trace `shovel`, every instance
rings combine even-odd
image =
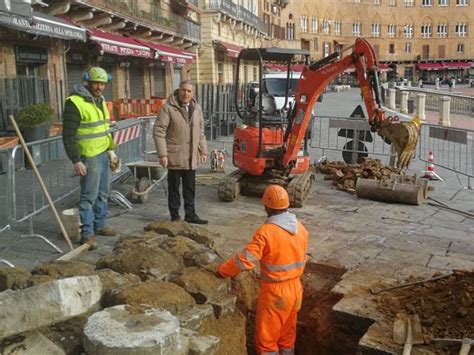
[[[393,335],[394,341],[398,344],[404,344],[403,355],[411,355],[412,346],[415,344],[423,344],[424,342],[420,321],[418,315],[409,315],[405,313],[398,313],[394,322],[394,328]]]
[[[469,355],[470,350],[472,345],[474,345],[474,339],[467,338],[461,339],[438,339],[436,338],[431,341],[442,343],[444,346],[457,345],[461,344],[461,347],[459,351],[459,355]]]

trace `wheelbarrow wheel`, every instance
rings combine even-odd
[[[146,191],[151,185],[149,179],[146,177],[142,177],[139,181],[137,185],[137,192],[142,193]],[[138,195],[138,199],[140,203],[146,203],[148,198],[148,193],[146,193]]]

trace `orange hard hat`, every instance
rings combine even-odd
[[[285,209],[289,207],[289,197],[286,189],[281,186],[277,185],[269,185],[265,190],[262,200],[265,206],[271,209],[278,210]]]

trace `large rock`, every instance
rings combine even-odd
[[[182,260],[160,248],[161,238],[144,238],[136,237],[135,240],[120,241],[114,249],[114,254],[106,255],[99,259],[96,265],[98,269],[102,269],[106,268],[111,269],[119,273],[131,273],[137,275],[143,280],[153,277],[164,279],[169,274],[178,271],[183,267]]]
[[[137,284],[129,285],[110,290],[104,297],[103,303],[106,307],[121,304],[125,304],[133,308],[141,309],[146,308],[159,308],[164,309],[174,314],[184,311],[195,305],[194,298],[182,288],[175,284],[154,279],[146,282],[142,282]]]
[[[212,305],[207,304],[205,305],[196,305],[191,308],[181,312],[178,315],[180,322],[181,327],[186,329],[193,330],[198,330],[201,326],[203,324],[204,320],[210,317],[214,317],[214,311]]]
[[[9,268],[0,268],[0,292],[9,289],[13,289],[13,290],[25,288],[31,275],[29,271],[25,268],[17,267],[12,268],[8,267]]]
[[[179,323],[178,319],[166,311],[153,309],[145,311],[144,313],[132,313],[123,305],[105,309],[94,314],[88,319],[84,329],[84,347],[87,353],[91,355],[140,354],[140,355],[151,354],[155,355],[166,354],[176,354],[181,351],[178,340],[179,336]]]
[[[102,282],[103,288],[104,293],[111,289],[133,284],[136,284],[140,282],[139,276],[132,274],[128,273],[124,274],[121,274],[109,269],[104,269],[96,271]]]
[[[50,340],[39,331],[32,331],[13,338],[9,338],[5,345],[0,342],[1,354],[30,355],[38,355],[42,354],[53,355],[65,355],[66,353],[63,349]]]
[[[101,296],[102,285],[99,277],[96,275],[63,279],[18,291],[5,291],[0,294],[0,339],[5,337],[52,324],[71,318],[86,312],[90,309],[97,306],[100,300]]]
[[[194,267],[190,267],[182,270],[182,274],[177,277],[172,279],[171,281],[179,285],[192,295],[198,304],[202,304],[207,303],[220,297],[230,291],[230,280],[226,279],[220,278],[208,271]]]
[[[32,275],[47,275],[54,279],[59,279],[71,277],[82,276],[87,276],[95,274],[95,265],[79,261],[67,261],[55,260],[50,262],[44,263],[35,267],[32,271]]]
[[[201,227],[194,226],[184,221],[153,221],[143,228],[146,231],[154,231],[160,234],[164,234],[173,237],[180,235],[191,239],[210,248],[214,248],[223,244],[223,239],[220,235],[210,232],[206,229]]]
[[[178,235],[173,238],[166,238],[161,245],[161,248],[183,259],[184,265],[188,267],[194,266],[203,267],[213,263],[221,263],[223,260],[219,258],[216,252],[208,247],[198,243],[192,239]]]

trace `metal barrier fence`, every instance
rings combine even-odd
[[[434,159],[433,164],[454,172],[458,174],[465,175],[468,179],[468,187],[472,189],[471,180],[474,176],[474,131],[472,130],[453,128],[427,124],[422,124],[420,132],[420,136],[418,144],[418,152],[420,160],[427,162],[430,150],[433,154]]]
[[[11,149],[0,150],[0,157],[1,167],[0,184],[7,187],[1,189],[0,202],[5,207],[1,209],[0,218],[0,233],[15,226],[16,224],[27,221],[42,211],[49,207],[34,173],[26,159],[22,147],[19,145]],[[71,163],[66,154],[63,146],[62,137],[58,136],[35,142],[28,143],[28,147],[45,184],[52,199],[56,203],[75,193],[79,190],[79,177],[74,176]],[[122,173],[127,170],[126,163],[133,162],[144,158],[146,141],[145,132],[147,121],[134,119],[129,122],[123,121],[112,130],[117,145],[116,154],[122,161]],[[33,226],[30,222],[30,233],[33,234]]]
[[[393,151],[390,144],[387,144],[378,134],[370,132],[370,126],[365,118],[356,118],[319,116],[314,119],[311,130],[310,147],[321,150],[321,155],[326,157],[330,160],[343,160],[349,163],[353,163],[362,162],[363,158],[369,155],[379,159],[386,164],[394,164],[396,155]]]

